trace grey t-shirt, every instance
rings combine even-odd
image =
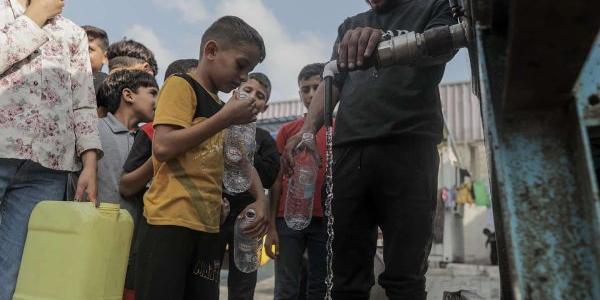
[[[375,76],[374,68],[363,71],[357,71],[339,75],[335,78],[336,86],[341,89],[339,109],[336,120],[335,145],[376,140],[393,139],[405,136],[414,136],[428,138],[439,142],[442,136],[443,122],[438,87],[444,72],[445,64],[429,66],[393,66],[380,69]],[[457,23],[452,17],[447,0],[397,0],[397,6],[384,13],[377,13],[371,10],[346,19],[338,30],[338,39],[334,47],[333,59],[337,59],[337,45],[347,31],[359,27],[370,27],[385,30],[403,30],[421,33],[430,28]]]
[[[130,131],[112,114],[108,113],[107,117],[100,119],[98,125],[101,143],[104,150],[104,156],[98,163],[98,198],[101,202],[110,203],[118,203],[131,214],[134,219],[134,224],[136,224],[140,214],[142,205],[141,203],[137,203],[123,199],[119,192],[119,184],[120,178],[123,172],[123,166],[127,158],[133,144],[134,138],[134,133]]]

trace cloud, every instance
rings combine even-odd
[[[205,6],[204,0],[153,0],[153,4],[160,8],[179,12],[185,22],[207,26],[219,17],[226,15],[234,15],[240,17],[259,31],[265,42],[267,53],[267,59],[255,69],[265,73],[270,77],[273,84],[272,100],[284,100],[298,97],[297,74],[304,65],[316,62],[325,62],[329,57],[329,43],[321,40],[316,33],[307,32],[293,35],[284,26],[271,10],[265,5],[263,0],[223,0],[212,2],[210,6]],[[141,41],[154,51],[161,66],[170,62],[174,56],[169,49],[162,46],[158,38],[152,30],[135,25],[128,32],[128,36]]]
[[[234,15],[239,17],[258,30],[265,42],[267,53],[266,61],[258,69],[263,70],[270,78],[273,83],[273,100],[284,100],[298,97],[297,74],[304,65],[316,62],[325,62],[328,58],[329,49],[326,43],[320,39],[313,33],[306,33],[299,35],[293,35],[288,32],[270,9],[265,6],[262,0],[221,0],[216,9],[216,16]]]
[[[209,15],[207,10],[205,6],[201,0],[153,0],[153,4],[161,8],[169,10],[174,10],[178,12],[182,15],[183,20],[188,23],[199,23],[205,20]]]
[[[151,50],[154,54],[158,64],[159,68],[159,74],[156,78],[162,78],[162,75],[166,69],[166,68],[177,56],[168,48],[163,45],[160,39],[152,29],[146,26],[135,24],[125,31],[125,36],[129,38],[137,41],[142,43]]]

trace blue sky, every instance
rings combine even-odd
[[[337,32],[337,28],[345,18],[369,9],[367,4],[361,0],[234,0],[87,0],[83,1],[66,1],[64,15],[80,25],[93,25],[106,29],[112,42],[126,37],[137,40],[147,45],[155,54],[161,71],[173,60],[181,58],[198,58],[199,42],[203,31],[215,20],[224,15],[235,15],[244,19],[262,34],[267,47],[267,59],[255,70],[267,73],[272,80],[273,86],[272,100],[276,101],[297,98],[296,76],[301,67],[309,63],[328,60]],[[447,67],[443,82],[452,82],[471,79],[466,52],[462,50]],[[162,72],[157,78],[162,80]]]

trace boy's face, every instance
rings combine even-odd
[[[208,59],[209,67],[208,71],[210,78],[217,89],[222,92],[227,93],[240,86],[242,82],[247,81],[248,77],[248,73],[252,71],[259,62],[260,52],[258,47],[253,45],[246,45],[242,44],[228,49],[220,48],[217,43],[213,41],[209,41],[206,46],[203,59]]]
[[[306,79],[300,80],[299,85],[299,92],[300,98],[307,109],[309,108],[317,89],[322,80],[320,75],[314,75]]]
[[[89,43],[89,54],[93,73],[96,73],[101,71],[103,65],[108,63],[107,57],[106,55],[106,51],[101,48],[99,44],[99,42],[96,38],[96,40],[90,40]]]
[[[148,122],[152,121],[154,117],[155,103],[158,92],[158,89],[155,87],[139,87],[136,92],[129,92],[124,91],[126,99],[131,105],[132,110],[134,111],[140,122]]]
[[[266,87],[261,84],[261,83],[254,79],[251,79],[241,84],[240,89],[242,90],[250,95],[250,97],[254,98],[256,107],[261,113],[265,111],[268,107],[268,91]]]

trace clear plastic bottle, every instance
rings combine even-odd
[[[251,224],[256,221],[256,213],[253,209],[248,209],[243,217],[243,218],[236,220],[234,231],[234,263],[241,272],[250,273],[256,271],[260,265],[262,250],[262,238],[251,238],[241,232]]]
[[[234,195],[247,191],[250,186],[250,169],[253,163],[256,144],[255,136],[256,134],[256,122],[246,124],[230,126],[224,133],[224,155],[225,167],[223,177],[223,182],[226,193]],[[238,99],[242,101],[249,99],[250,95],[243,91],[239,91],[238,95]]]
[[[307,227],[311,223],[312,216],[314,197],[318,168],[318,164],[313,151],[317,151],[315,144],[314,135],[310,133],[303,133],[302,140],[298,145],[294,159],[294,166],[293,175],[289,178],[287,194],[284,211],[284,218],[288,227],[295,230],[301,230]]]

